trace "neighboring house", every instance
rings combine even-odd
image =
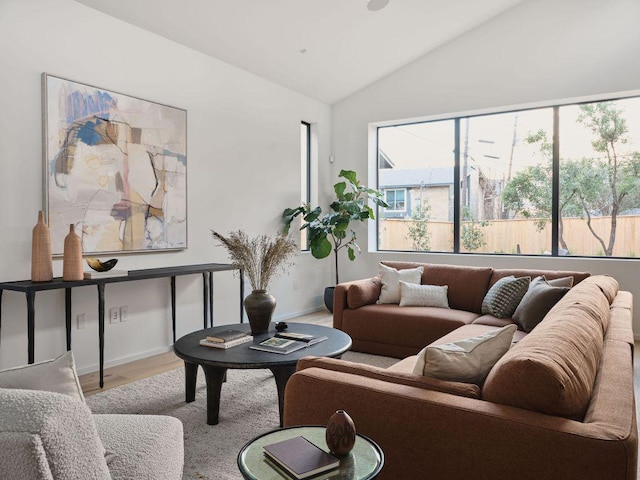
[[[430,207],[429,219],[435,221],[453,221],[454,168],[400,169],[380,167],[379,172],[378,187],[383,193],[385,201],[389,204],[389,208],[383,210],[380,215],[384,218],[407,218],[411,216],[417,206],[426,201]],[[483,198],[478,193],[480,188],[478,170],[474,167],[470,167],[468,174],[468,203],[475,218],[478,219],[478,198]],[[385,156],[384,161],[390,165],[394,164]],[[382,151],[380,156],[382,161]]]

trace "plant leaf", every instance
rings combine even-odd
[[[324,238],[318,239],[318,241],[311,244],[311,252],[314,257],[318,259],[325,258],[331,254],[332,250],[332,245],[325,236]]]

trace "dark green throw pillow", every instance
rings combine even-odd
[[[508,276],[500,279],[492,286],[483,299],[481,310],[482,314],[489,314],[499,318],[511,318],[523,297],[526,293],[531,282],[531,277],[522,277],[516,278],[513,276]]]
[[[539,324],[551,309],[570,289],[569,287],[562,287],[554,286],[542,276],[534,279],[525,295],[513,314],[513,320],[522,331],[529,332]]]

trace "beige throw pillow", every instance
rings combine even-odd
[[[55,359],[0,371],[0,388],[7,388],[49,391],[68,395],[84,402],[84,398],[79,379],[76,372],[72,351],[68,351]]]
[[[377,303],[380,304],[387,304],[392,303],[397,305],[400,301],[400,288],[399,281],[401,280],[407,283],[416,284],[420,284],[423,271],[424,268],[422,266],[411,269],[403,269],[399,270],[379,263],[379,273],[382,283],[380,294]]]
[[[430,376],[444,380],[455,381],[469,383],[482,384],[493,366],[510,348],[514,334],[517,329],[516,325],[512,324],[477,336],[444,344],[426,346],[418,355],[416,364],[413,370],[413,374]]]
[[[411,284],[403,281],[399,281],[400,287],[400,306],[421,306],[445,308],[450,308],[448,303],[447,292],[448,286],[422,285]]]

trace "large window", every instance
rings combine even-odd
[[[635,257],[640,253],[640,97],[533,109],[378,128],[378,188],[384,192],[391,208],[381,211],[379,217],[379,250],[514,254]],[[395,196],[400,191],[406,191],[402,210]]]

